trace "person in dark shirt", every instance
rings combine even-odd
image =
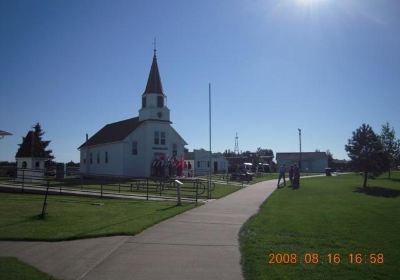
[[[294,165],[293,174],[293,189],[298,189],[300,185],[300,171],[298,167],[296,166],[298,165]]]
[[[286,185],[285,175],[286,169],[285,164],[284,164],[280,167],[279,172],[279,176],[277,186],[278,189],[280,187],[280,183],[281,179],[283,179],[284,185],[285,187]]]
[[[291,165],[289,169],[289,179],[292,186],[293,186],[293,184],[294,170],[293,165]]]

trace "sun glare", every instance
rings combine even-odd
[[[328,0],[296,0],[296,2],[300,5],[307,6],[311,6],[315,5],[319,3],[325,2]]]

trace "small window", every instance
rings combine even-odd
[[[166,133],[165,132],[161,132],[161,145],[165,145],[166,143]]]
[[[210,161],[207,161],[207,166],[209,169],[210,165]]]
[[[142,97],[142,108],[145,108],[146,106],[146,97]]]
[[[157,96],[157,107],[161,108],[164,107],[164,97],[162,96]]]
[[[35,168],[38,169],[40,168],[40,163],[41,162],[37,161],[35,163]]]
[[[83,161],[84,164],[86,164],[86,158],[84,158]]]
[[[173,156],[177,156],[177,145],[175,142],[173,145],[173,150],[172,148],[173,152]]]
[[[90,153],[90,164],[94,163],[93,162],[93,155],[94,154]]]
[[[96,159],[98,165],[100,162],[100,154],[101,153],[97,152],[97,161]]]
[[[200,161],[197,161],[197,167],[200,168]]]
[[[159,139],[160,141],[159,137],[159,133],[160,132],[156,131],[154,133],[154,144],[157,145],[159,144]]]
[[[137,145],[137,141],[133,141],[132,144],[132,155],[137,155],[138,153]]]
[[[106,150],[105,155],[105,163],[108,163],[108,153]]]
[[[24,161],[22,163],[22,168],[26,169],[27,167],[27,163],[28,162]]]

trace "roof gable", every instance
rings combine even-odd
[[[28,157],[43,158],[47,158],[47,156],[44,148],[37,134],[36,135],[33,131],[29,131],[26,136],[26,137],[23,138],[23,141],[18,150],[15,157],[17,158]]]
[[[139,121],[139,117],[137,117],[113,123],[108,124],[106,125],[79,147],[79,149],[86,146],[92,146],[102,144],[115,142],[124,140],[129,134],[142,124],[142,121]]]

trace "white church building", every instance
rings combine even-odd
[[[166,103],[167,99],[163,90],[158,68],[156,52],[155,49],[150,72],[145,90],[142,96],[142,105],[139,111],[139,116],[113,123],[107,124],[91,137],[84,142],[78,149],[80,150],[80,172],[85,175],[144,177],[156,176],[164,176],[168,171],[168,163],[175,162],[183,159],[186,142],[171,125],[170,116],[170,111]]]

